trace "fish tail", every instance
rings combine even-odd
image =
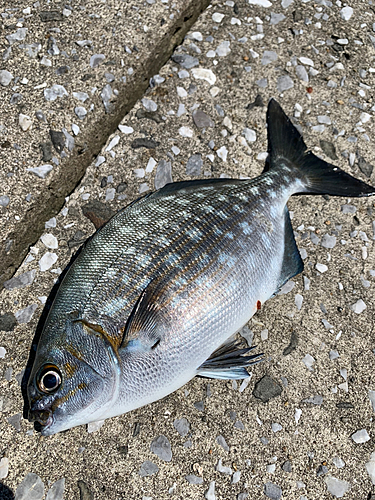
[[[309,151],[301,135],[276,101],[272,98],[268,105],[267,115],[268,137],[268,157],[264,171],[269,171],[277,169],[283,164],[292,170],[292,175],[299,180],[297,190],[294,194],[326,194],[334,196],[357,197],[363,197],[375,194],[375,188],[351,176],[336,166],[330,164],[319,158]]]

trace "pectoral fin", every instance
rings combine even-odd
[[[161,335],[165,327],[165,323],[163,315],[162,284],[158,279],[149,283],[138,299],[135,305],[125,328],[121,348],[125,347],[131,350],[149,350],[155,348],[159,343],[161,339]]]
[[[264,354],[257,354],[249,356],[244,356],[255,347],[245,348],[240,348],[240,342],[235,340],[220,347],[199,367],[197,375],[204,377],[228,380],[229,379],[243,379],[248,377],[249,375],[245,368],[261,361],[260,357]]]

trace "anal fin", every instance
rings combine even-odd
[[[248,377],[249,375],[246,368],[261,361],[262,353],[249,356],[245,356],[255,347],[244,348],[240,348],[240,342],[236,340],[223,345],[216,350],[198,369],[197,375],[204,377],[218,379],[222,379],[226,380],[231,379],[243,379]]]
[[[276,293],[280,290],[283,285],[293,277],[302,272],[304,268],[304,265],[296,243],[290,218],[288,208],[285,207],[284,215],[285,219],[284,242],[284,252],[282,265],[280,273],[278,286]]]

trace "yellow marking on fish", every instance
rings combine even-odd
[[[65,346],[67,351],[73,356],[79,360],[83,361],[83,357],[80,352],[70,345],[68,344]]]
[[[72,377],[77,369],[77,367],[68,362],[63,365],[67,377],[70,378]]]
[[[83,389],[88,386],[83,382],[81,382],[76,388],[69,391],[66,395],[59,398],[56,398],[51,407],[52,412],[54,412],[57,408],[68,400],[68,399],[76,394],[78,390],[83,390]]]

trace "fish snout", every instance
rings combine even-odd
[[[50,410],[38,410],[34,409],[30,410],[29,409],[28,420],[31,422],[37,422],[41,425],[43,426],[47,426],[51,424],[52,422],[52,411]]]

